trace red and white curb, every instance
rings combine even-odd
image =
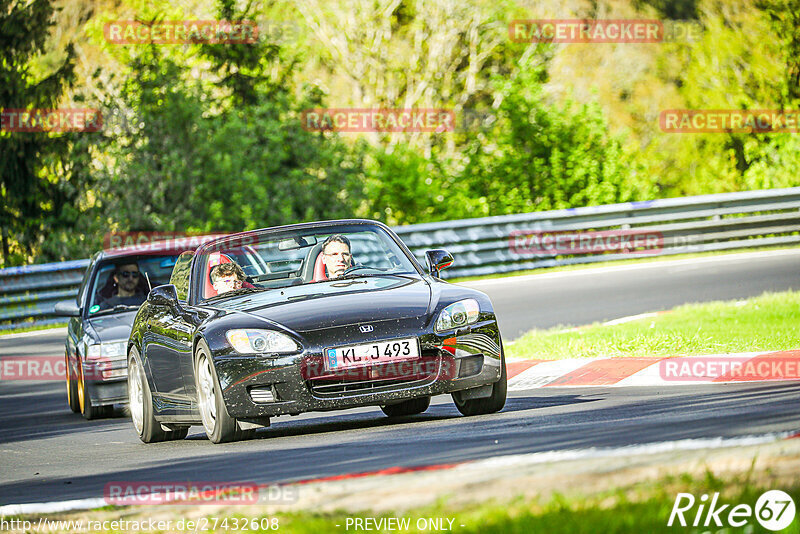
[[[761,353],[757,352],[658,358],[654,357],[631,357],[583,359],[511,361],[507,363],[508,387],[511,392],[543,387],[631,386],[655,386],[778,381],[800,380],[800,350]]]

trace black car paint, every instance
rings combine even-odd
[[[199,261],[193,260],[191,289],[186,301],[174,300],[168,304],[149,299],[138,310],[128,346],[138,348],[152,394],[156,419],[165,423],[200,424],[194,380],[195,354],[200,341],[208,345],[229,415],[241,420],[263,422],[270,416],[370,405],[383,405],[407,399],[491,385],[499,379],[501,366],[500,335],[489,297],[478,291],[450,284],[427,274],[400,240],[387,227],[371,221],[334,221],[290,226],[283,229],[318,228],[327,224],[377,224],[395,239],[417,269],[418,273],[322,282],[300,286],[309,296],[292,300],[281,298],[282,288],[195,301],[200,288]],[[373,391],[333,396],[315,395],[302,373],[303,365],[318,365],[325,348],[415,336],[419,340],[422,351],[438,361],[437,377],[407,384],[393,384]],[[245,355],[235,352],[224,336],[232,328],[265,328],[284,332],[297,342],[302,350],[290,355]],[[433,324],[444,306],[471,297],[480,303],[481,315],[478,322],[456,332],[435,333]],[[459,352],[462,356],[481,352],[485,363],[478,374],[462,378],[440,375],[447,365],[453,365]],[[279,399],[269,404],[255,403],[248,394],[249,387],[269,384]],[[334,294],[323,294],[318,284],[340,285]],[[358,326],[369,323],[374,330],[366,336]],[[385,289],[376,289],[377,282],[389,280]],[[225,308],[219,307],[220,299],[225,300]],[[201,257],[202,246],[194,256]]]

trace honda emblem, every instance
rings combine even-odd
[[[363,333],[368,333],[373,331],[373,327],[370,325],[364,325],[360,326],[360,331]]]

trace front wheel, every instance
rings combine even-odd
[[[87,421],[103,417],[110,417],[113,412],[113,405],[96,405],[92,402],[91,395],[85,381],[82,362],[79,359],[78,364],[79,374],[77,382],[77,394],[79,410]]]
[[[66,367],[66,375],[67,397],[69,407],[73,413],[81,413],[81,407],[78,396],[78,384],[73,375],[70,364],[68,355],[65,355]]]
[[[188,434],[188,426],[169,431],[164,430],[159,422],[155,419],[153,407],[152,396],[137,349],[133,348],[129,354],[128,365],[128,385],[129,407],[134,428],[142,442],[150,443],[182,439]]]
[[[487,397],[474,399],[462,400],[460,392],[454,392],[452,395],[456,407],[461,414],[467,416],[491,414],[500,411],[505,405],[507,394],[507,378],[505,361],[501,344],[501,375],[499,380],[493,384],[491,395]]]
[[[253,434],[254,430],[244,430],[240,429],[236,419],[229,416],[222,396],[218,378],[209,354],[209,348],[201,341],[196,354],[195,377],[198,400],[198,405],[204,429],[209,439],[214,443],[221,443],[241,440],[249,438]]]
[[[412,399],[396,404],[381,406],[381,410],[389,417],[394,417],[415,415],[423,412],[427,410],[430,404],[430,397],[422,397],[420,398]]]

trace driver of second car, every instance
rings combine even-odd
[[[235,262],[223,263],[214,267],[210,273],[212,285],[219,295],[231,291],[241,289],[246,278],[245,274],[241,267]]]
[[[352,258],[350,242],[346,237],[340,234],[334,234],[327,238],[322,245],[322,260],[325,266],[328,279],[339,278],[352,264]]]
[[[131,260],[130,262],[117,264],[112,274],[113,286],[112,284],[113,292],[109,294],[102,291],[98,303],[101,309],[113,308],[118,305],[134,306],[138,306],[145,300],[147,289],[140,281],[141,274],[137,262]]]

